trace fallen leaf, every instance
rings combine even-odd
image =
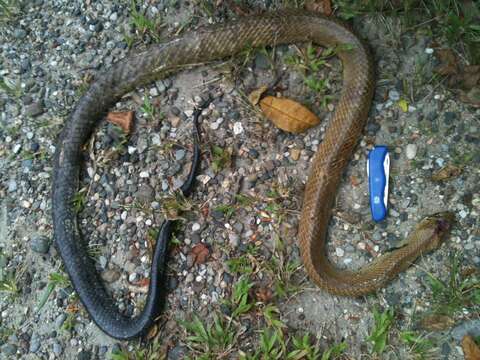
[[[133,123],[134,112],[132,111],[126,111],[124,112],[109,112],[106,117],[108,122],[112,123],[121,127],[123,131],[127,134],[128,134],[132,131]]]
[[[267,118],[273,122],[276,126],[285,131],[295,133],[300,133],[320,123],[320,119],[308,109],[299,103],[290,99],[284,98],[279,98],[271,96],[267,96],[260,100],[260,107]]]
[[[460,95],[459,99],[463,102],[471,105],[475,107],[480,107],[480,86],[477,86],[468,91],[468,92],[464,91],[460,91]]]
[[[408,109],[409,105],[407,101],[403,99],[402,99],[398,101],[398,105],[401,109],[404,112],[408,112]]]
[[[459,176],[462,172],[462,168],[449,164],[448,164],[443,167],[434,173],[431,178],[434,181],[442,181]]]
[[[148,287],[150,282],[149,278],[142,278],[137,281],[133,282],[133,285],[140,287]]]
[[[465,335],[462,340],[461,343],[464,354],[464,359],[467,360],[480,360],[480,349],[473,339],[471,335]]]
[[[262,287],[255,290],[255,297],[261,302],[266,303],[270,302],[273,296],[273,293],[271,289],[266,287]]]
[[[192,248],[191,253],[194,257],[194,264],[201,264],[205,263],[207,258],[209,254],[209,250],[207,246],[203,243],[199,243]]]
[[[307,0],[305,4],[305,9],[309,11],[322,13],[323,14],[329,17],[332,13],[332,7],[331,0]]]
[[[458,59],[452,49],[436,49],[435,54],[440,63],[434,70],[441,75],[452,75],[457,74],[458,70]]]
[[[451,317],[444,315],[439,315],[433,314],[435,315],[429,315],[425,317],[420,320],[419,325],[422,329],[430,331],[439,331],[447,329],[453,326],[455,322]]]
[[[148,331],[146,337],[146,339],[147,341],[153,339],[158,333],[159,329],[157,324],[154,324]]]
[[[253,91],[249,94],[248,98],[249,100],[254,106],[257,105],[262,97],[263,94],[267,91],[268,87],[264,85]]]

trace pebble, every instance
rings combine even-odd
[[[31,338],[30,341],[29,352],[31,353],[35,353],[39,350],[41,345],[40,338],[34,333]]]
[[[417,146],[414,144],[408,144],[405,150],[407,159],[414,159],[417,153]]]
[[[238,135],[242,134],[244,130],[241,122],[235,122],[234,124],[233,131],[234,135]]]
[[[192,231],[195,232],[199,231],[201,227],[202,226],[198,223],[194,223],[192,226]]]
[[[61,355],[61,354],[63,351],[63,349],[59,342],[54,342],[52,348],[53,353],[57,356]]]
[[[44,254],[48,253],[50,246],[50,240],[48,237],[40,235],[33,235],[30,241],[30,246],[33,251],[42,254]]]
[[[294,148],[290,150],[290,156],[292,160],[296,161],[300,158],[300,154],[302,152],[298,149]]]
[[[186,155],[186,151],[182,149],[178,149],[180,150],[175,151],[175,157],[177,161],[183,160],[184,159]]]
[[[396,101],[400,100],[400,93],[395,89],[393,89],[389,91],[388,95],[390,100],[392,101]]]
[[[9,179],[8,185],[8,189],[7,187],[8,192],[15,192],[17,189],[17,184],[15,180],[11,179],[10,181]]]
[[[235,248],[239,245],[240,239],[240,237],[235,233],[229,233],[228,237],[229,239],[229,244],[234,248]]]
[[[17,351],[17,347],[16,345],[7,343],[0,348],[1,349],[0,353],[2,353],[6,355],[7,357],[9,356],[13,356],[15,355]]]
[[[68,316],[64,313],[61,314],[56,317],[55,322],[55,327],[58,329],[60,329],[65,321],[67,317]]]
[[[25,109],[25,115],[28,117],[36,117],[44,113],[45,109],[44,108],[43,102],[37,102],[27,106]]]
[[[336,255],[339,257],[343,257],[345,253],[345,251],[341,248],[337,247],[335,250]]]
[[[476,337],[480,336],[480,319],[477,319],[473,320],[469,320],[465,321],[451,330],[451,335],[455,340],[460,341],[467,334],[472,335],[470,336]]]
[[[77,359],[78,360],[90,360],[92,355],[90,351],[84,350],[83,350],[78,354]]]

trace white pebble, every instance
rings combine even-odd
[[[137,276],[137,274],[135,273],[131,273],[128,278],[129,282],[134,282],[136,280]]]
[[[425,53],[429,54],[433,54],[434,50],[435,49],[430,48],[426,48],[425,51]]]
[[[343,257],[345,252],[344,251],[343,249],[337,247],[335,250],[336,255],[339,257]]]
[[[196,231],[200,230],[200,224],[198,223],[194,223],[192,226],[192,231],[196,232]]]
[[[129,146],[128,147],[128,152],[130,155],[134,153],[137,149],[135,147]]]
[[[408,144],[406,147],[406,157],[411,160],[415,158],[417,151],[417,146],[414,144]]]
[[[243,127],[241,123],[239,122],[235,122],[234,125],[233,129],[234,135],[238,135],[244,132]]]
[[[141,178],[147,178],[149,177],[149,173],[146,171],[142,171],[142,173],[141,171],[139,175],[140,177]]]
[[[469,214],[464,210],[462,210],[459,212],[459,216],[463,219]]]

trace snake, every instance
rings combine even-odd
[[[326,252],[326,239],[336,192],[343,173],[365,126],[374,91],[374,65],[367,45],[339,20],[303,10],[282,10],[247,16],[233,21],[206,26],[150,46],[146,50],[131,53],[105,71],[98,74],[89,88],[78,101],[65,123],[57,141],[54,162],[52,198],[54,241],[75,290],[89,315],[102,331],[112,337],[123,340],[145,335],[161,312],[164,286],[167,245],[172,232],[172,221],[165,221],[161,227],[152,258],[149,288],[144,307],[134,318],[120,313],[113,298],[107,291],[81,237],[72,203],[78,188],[82,161],[82,149],[110,109],[126,94],[140,87],[186,68],[233,56],[245,49],[303,42],[339,49],[336,54],[340,58],[343,68],[343,87],[332,118],[312,161],[306,186],[298,230],[298,244],[305,269],[311,280],[321,288],[333,294],[356,297],[373,292],[383,287],[420,256],[438,247],[447,236],[454,218],[452,213],[444,212],[427,217],[418,224],[407,239],[407,245],[380,256],[374,261],[356,271],[339,269],[330,261]],[[182,190],[190,192],[200,156],[196,153],[190,175]]]

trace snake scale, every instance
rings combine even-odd
[[[334,294],[356,296],[372,292],[383,286],[401,271],[405,269],[420,255],[437,247],[448,232],[453,219],[450,213],[438,214],[421,221],[410,237],[406,246],[381,256],[377,260],[358,271],[341,271],[329,262],[325,249],[326,234],[338,183],[364,127],[372,99],[374,88],[373,64],[366,45],[345,26],[336,20],[304,11],[282,11],[247,17],[234,22],[206,27],[151,47],[145,51],[133,54],[118,62],[98,77],[78,102],[60,134],[56,149],[53,184],[53,218],[55,242],[74,287],[86,309],[97,325],[107,334],[118,339],[126,339],[144,335],[160,313],[166,248],[171,232],[171,222],[163,223],[153,256],[149,292],[143,310],[133,319],[120,313],[112,298],[107,292],[79,234],[76,217],[72,202],[78,187],[83,145],[87,142],[96,126],[104,117],[109,109],[126,93],[188,66],[232,56],[245,48],[309,41],[322,46],[333,47],[348,45],[348,50],[339,51],[338,55],[343,64],[343,87],[341,96],[330,124],[313,160],[306,188],[298,235],[302,259],[310,278],[320,287]],[[191,183],[183,189],[190,190]]]

